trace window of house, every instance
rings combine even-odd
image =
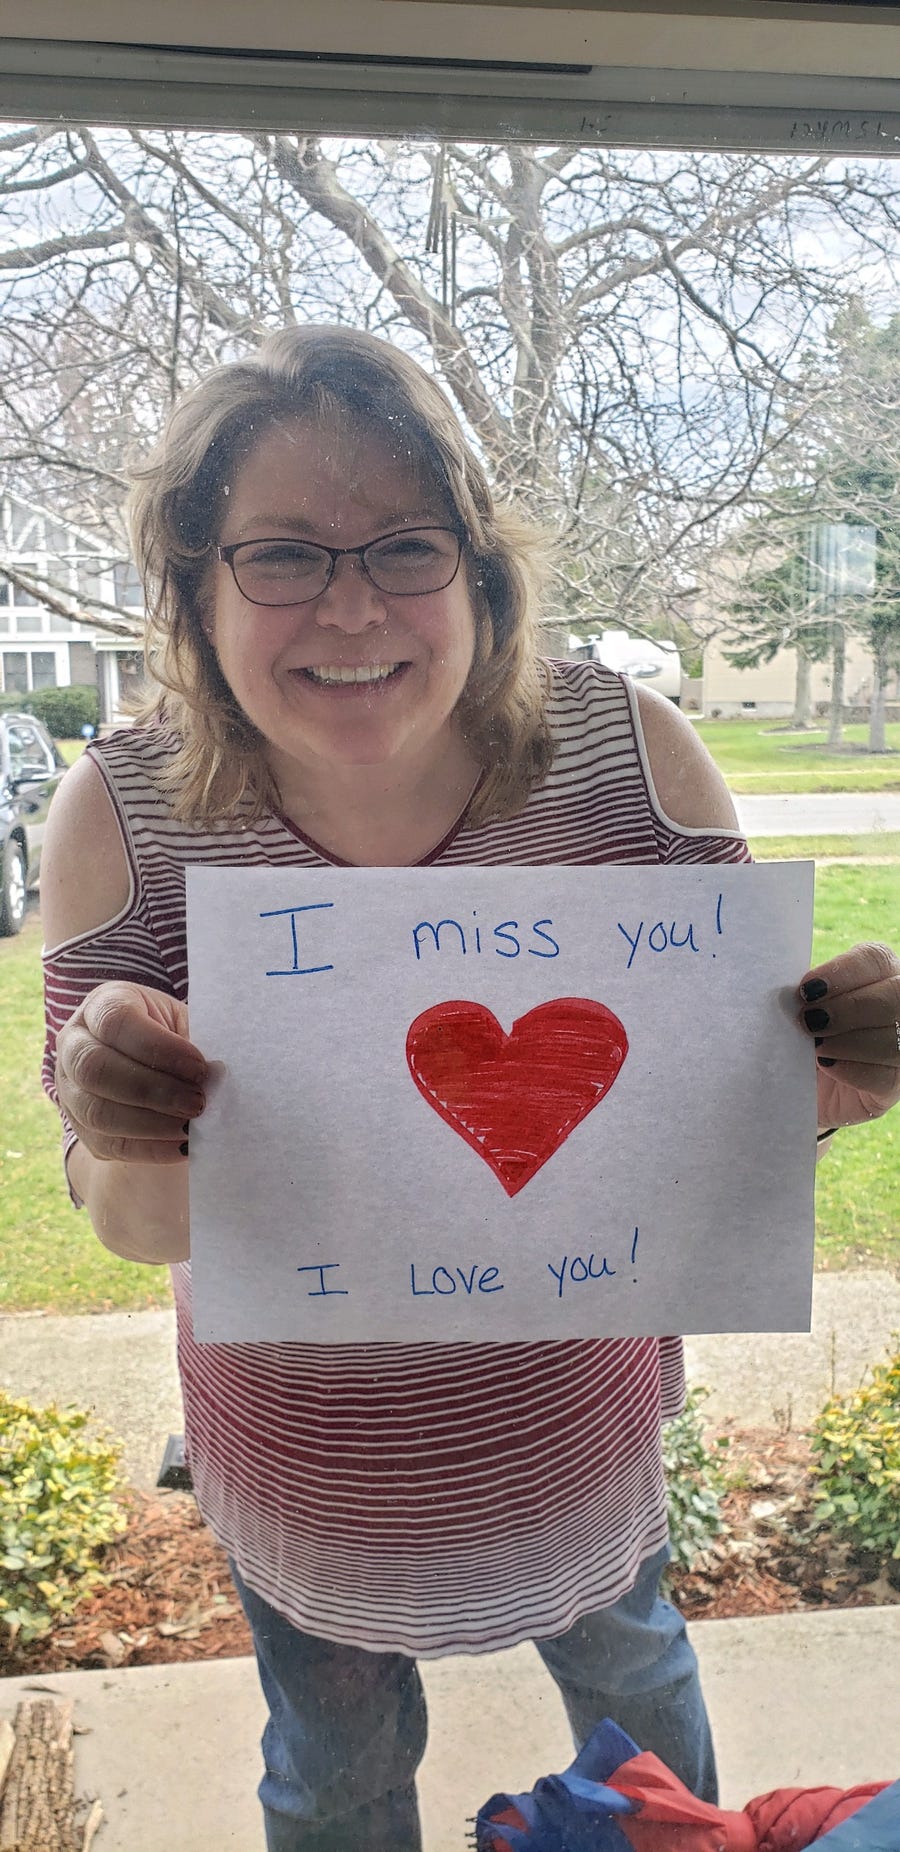
[[[28,693],[28,660],[27,653],[23,651],[3,651],[2,656],[4,693]]]
[[[136,567],[132,561],[116,562],[113,569],[114,574],[115,598],[116,603],[127,608],[143,609],[144,601],[142,584]]]
[[[32,686],[34,690],[57,686],[56,664],[56,656],[54,651],[40,652],[36,651],[31,653],[31,666]]]
[[[12,621],[12,628],[16,635],[40,633],[44,626],[44,611],[37,598],[36,594],[24,585],[14,583],[11,588],[12,592],[12,601],[16,613]],[[25,573],[37,572],[39,568],[33,560],[19,562]]]

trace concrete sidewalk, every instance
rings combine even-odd
[[[692,1627],[719,1755],[723,1805],[737,1808],[774,1786],[851,1785],[862,1780],[895,1779],[900,1771],[900,1611],[899,1607],[748,1621],[709,1621]],[[77,1790],[101,1799],[107,1821],[96,1843],[97,1852],[260,1852],[264,1842],[254,1790],[260,1770],[256,1745],[265,1716],[251,1659],[215,1663],[59,1675],[40,1680],[40,1688],[73,1698],[75,1705]],[[431,1739],[419,1780],[426,1852],[464,1852],[466,1821],[493,1792],[529,1789],[540,1775],[565,1767],[573,1754],[557,1693],[531,1646],[496,1655],[425,1663],[421,1668],[429,1705]],[[36,1682],[0,1681],[0,1716],[12,1716],[18,1694],[36,1690]]]
[[[0,1682],[0,1717],[12,1717],[19,1694],[44,1688],[75,1699],[77,1791],[101,1797],[107,1819],[95,1852],[263,1852],[255,1789],[259,1771],[257,1743],[265,1716],[253,1662],[249,1659],[48,1676],[41,1680]],[[891,1607],[742,1621],[709,1621],[692,1626],[717,1742],[724,1805],[736,1807],[772,1787],[897,1779],[900,1771],[900,1605]],[[494,1790],[529,1788],[538,1776],[567,1765],[572,1753],[558,1696],[531,1646],[500,1654],[429,1662],[421,1667],[431,1715],[430,1745],[420,1780],[426,1852],[464,1852],[465,1821]],[[153,1485],[166,1435],[181,1428],[181,1407],[174,1361],[174,1316],[166,1311],[69,1319],[23,1316],[0,1319],[0,1383],[36,1401],[73,1400],[92,1409],[97,1423],[125,1437],[127,1471],[136,1485]],[[889,1272],[817,1275],[811,1335],[697,1337],[687,1343],[689,1376],[711,1388],[707,1416],[716,1426],[730,1416],[743,1425],[806,1424],[832,1389],[851,1390],[900,1328],[900,1280]]]

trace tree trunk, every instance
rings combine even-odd
[[[870,753],[883,753],[886,749],[885,713],[885,693],[886,669],[885,652],[876,644],[873,648],[873,674],[869,729],[868,749]]]
[[[796,673],[794,707],[791,723],[794,728],[806,728],[810,726],[812,717],[811,684],[812,659],[799,642],[796,646]]]
[[[839,750],[843,742],[842,734],[846,660],[846,637],[843,623],[836,621],[833,628],[832,683],[829,730],[827,744],[829,749]]]

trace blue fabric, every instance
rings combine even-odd
[[[263,1736],[265,1773],[259,1787],[269,1852],[417,1852],[421,1846],[414,1783],[426,1739],[425,1704],[415,1662],[404,1655],[371,1653],[304,1635],[247,1587],[232,1564],[232,1572],[254,1639],[260,1678],[270,1715]],[[693,1655],[680,1614],[658,1596],[658,1581],[669,1555],[665,1548],[643,1564],[634,1588],[613,1607],[583,1618],[562,1637],[537,1643],[537,1649],[559,1687],[579,1752],[571,1772],[576,1781],[604,1779],[595,1742],[588,1743],[600,1718],[611,1717],[636,1740],[653,1751],[704,1799],[715,1799],[715,1773],[710,1734]],[[591,1852],[622,1852],[612,1838]],[[560,1804],[550,1777],[545,1804]]]
[[[815,1842],[817,1852],[897,1852],[900,1847],[900,1780],[875,1797],[843,1823]]]
[[[624,1763],[641,1752],[641,1747],[610,1719],[605,1717],[596,1727],[587,1741],[578,1752],[570,1768],[571,1775],[596,1783],[608,1781]]]
[[[597,1727],[564,1774],[541,1779],[529,1794],[496,1795],[480,1810],[476,1820],[476,1852],[491,1852],[500,1838],[515,1852],[631,1852],[631,1845],[616,1823],[618,1819],[635,1811],[634,1804],[624,1796],[603,1785],[621,1764],[638,1753],[638,1746],[607,1718]],[[506,1824],[498,1828],[492,1823],[513,1805],[526,1823],[524,1830]]]
[[[497,1797],[479,1814],[476,1824],[476,1852],[492,1852],[498,1843],[505,1842],[512,1852],[632,1852],[631,1843],[620,1830],[613,1816],[634,1812],[633,1805],[610,1789],[565,1775],[548,1777],[538,1782],[529,1796],[516,1797],[514,1802],[526,1823],[525,1830],[506,1824],[495,1828],[486,1823],[504,1810],[504,1797]]]

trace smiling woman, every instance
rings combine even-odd
[[[539,538],[511,508],[495,507],[486,479],[439,390],[405,355],[350,329],[302,329],[269,338],[254,361],[220,369],[186,397],[174,414],[163,451],[140,472],[132,513],[137,556],[150,586],[149,649],[157,676],[172,689],[172,718],[190,713],[189,740],[197,751],[198,787],[183,764],[180,804],[211,816],[245,790],[260,804],[274,801],[339,859],[389,863],[421,859],[442,837],[471,797],[470,820],[515,806],[550,755],[535,644],[542,555]]]
[[[477,782],[480,767],[454,714],[471,672],[475,645],[475,619],[467,571],[459,572],[460,542],[453,530],[441,530],[444,496],[438,483],[424,482],[366,429],[347,430],[322,457],[314,424],[280,424],[263,435],[231,485],[224,531],[247,538],[221,548],[206,634],[232,694],[268,745],[266,757],[283,806],[298,824],[345,859],[360,859],[346,819],[359,804],[359,771],[366,767],[369,813],[390,785],[393,796],[391,829],[380,844],[369,837],[375,860],[396,861],[400,828],[415,832],[414,859],[427,852],[452,824]],[[299,554],[285,539],[300,528],[317,537],[318,547]],[[398,516],[410,527],[409,540],[395,534]],[[333,558],[325,548],[327,535],[338,543]]]
[[[65,781],[53,814],[44,897],[48,1023],[46,1083],[64,1110],[70,1182],[104,1243],[127,1258],[173,1262],[188,1453],[201,1511],[228,1552],[254,1637],[270,1714],[262,1795],[272,1852],[412,1848],[419,1843],[413,1775],[424,1744],[424,1711],[414,1658],[536,1641],[580,1741],[608,1714],[707,1797],[716,1791],[712,1745],[684,1623],[657,1591],[667,1552],[660,1421],[679,1409],[684,1373],[677,1339],[636,1338],[508,1344],[197,1344],[193,1333],[186,1156],[189,1123],[203,1111],[210,1074],[188,1028],[184,871],[189,862],[287,866],[746,862],[728,793],[689,724],[669,705],[593,662],[546,663],[536,653],[537,544],[519,516],[499,504],[439,389],[408,359],[369,335],[310,326],[273,337],[252,357],[218,370],[183,400],[138,476],[132,519],[150,609],[149,658],[159,686],[141,725],[91,746]],[[824,1014],[832,1052],[820,1079],[830,1127],[884,1110],[898,1090],[896,961],[879,948],[861,948],[806,978],[810,1044]]]

